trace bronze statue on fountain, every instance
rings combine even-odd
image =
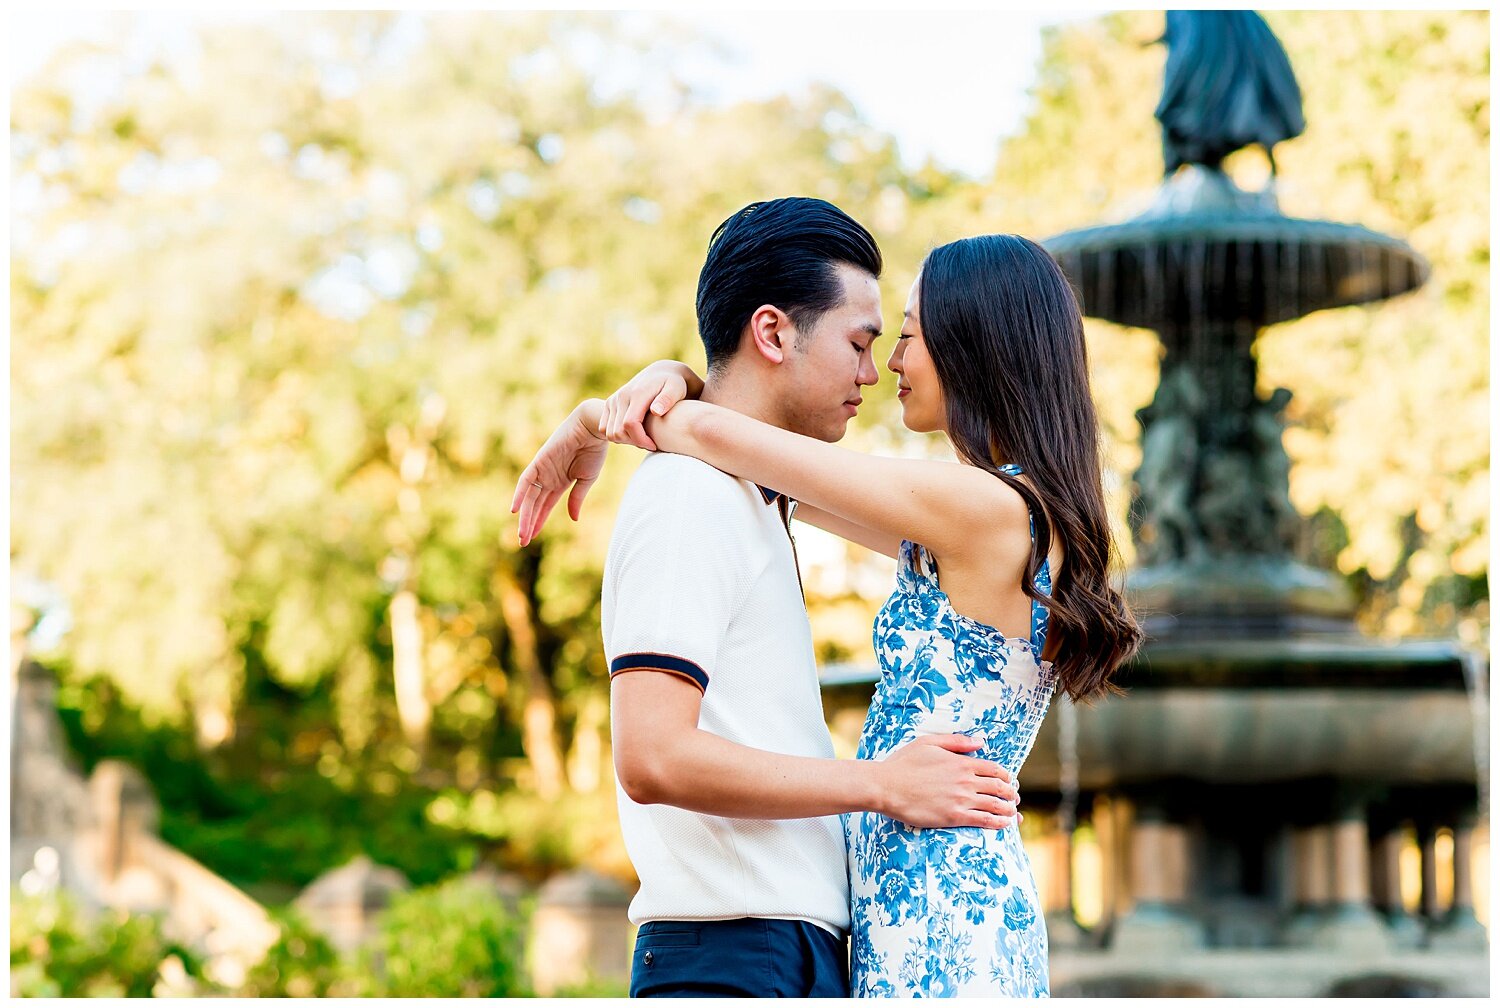
[[[1277,630],[1330,629],[1351,616],[1354,602],[1338,577],[1297,562],[1292,556],[1300,519],[1290,504],[1281,415],[1292,394],[1283,388],[1261,398],[1252,346],[1260,329],[1322,309],[1389,298],[1423,284],[1429,267],[1406,243],[1355,225],[1283,216],[1276,200],[1274,146],[1304,132],[1301,95],[1286,54],[1260,16],[1248,11],[1168,11],[1163,39],[1168,47],[1163,93],[1155,113],[1161,126],[1166,177],[1151,207],[1133,220],[1064,233],[1045,243],[1078,286],[1087,315],[1157,331],[1165,348],[1157,399],[1141,412],[1143,459],[1135,478],[1130,518],[1140,565],[1129,578],[1134,599],[1157,637],[1258,627]],[[1270,182],[1259,192],[1242,191],[1222,168],[1226,157],[1251,144],[1261,146],[1271,163]]]

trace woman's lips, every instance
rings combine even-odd
[[[907,387],[898,387],[898,399],[904,398],[911,393],[911,389]]]

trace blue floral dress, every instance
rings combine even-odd
[[[845,816],[852,894],[851,987],[855,997],[1048,996],[1047,937],[1030,864],[1016,829],[918,829],[874,813],[862,812]],[[921,735],[959,733],[982,738],[987,744],[974,755],[997,762],[1018,775],[1048,708],[1056,678],[1051,664],[1040,659],[1047,631],[1047,608],[1033,601],[1031,638],[1007,638],[998,630],[957,613],[939,584],[934,559],[921,545],[901,543],[897,585],[875,620],[874,645],[882,672],[860,740],[858,758],[880,760]],[[1045,559],[1034,581],[1041,593],[1050,594],[1051,579]]]

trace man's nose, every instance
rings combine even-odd
[[[857,383],[861,385],[876,385],[879,380],[879,373],[873,361],[873,356],[862,359],[857,378]]]

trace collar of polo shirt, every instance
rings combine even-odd
[[[779,499],[786,496],[784,494],[761,485],[757,484],[757,486],[768,505],[774,503]]]

